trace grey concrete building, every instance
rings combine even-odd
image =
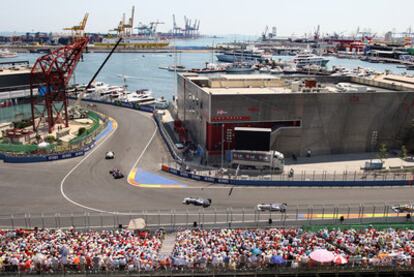
[[[400,147],[402,137],[414,118],[414,79],[398,76],[379,76],[367,79],[354,77],[327,77],[308,79],[292,78],[280,78],[269,75],[226,75],[211,77],[183,73],[178,76],[177,116],[189,133],[193,141],[202,147],[208,157],[220,156],[225,151],[234,149],[237,137],[234,131],[235,127],[271,128],[270,149],[276,150],[288,155],[294,154],[302,156],[310,149],[315,155],[328,154],[353,153],[375,151],[380,143],[384,143],[390,148]]]

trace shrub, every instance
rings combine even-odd
[[[78,129],[78,136],[79,136],[83,135],[86,131],[86,128],[84,127],[82,127]]]

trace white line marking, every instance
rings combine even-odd
[[[136,168],[140,162],[145,153],[151,144],[154,139],[156,135],[158,130],[158,126],[157,126],[155,121],[152,117],[148,118],[151,120],[155,127],[154,132],[152,136],[145,147],[135,163],[134,164],[131,169],[130,172]],[[136,111],[134,109],[134,113],[135,112],[141,113],[142,112]]]
[[[101,146],[114,134],[118,127],[118,125],[116,129],[115,129],[107,136],[97,145],[77,164],[65,175],[60,184],[60,190],[63,197],[69,202],[76,206],[80,207],[84,209],[101,213],[116,214],[121,214],[119,215],[127,214],[129,213],[114,212],[98,209],[81,204],[69,198],[65,193],[63,187],[66,180],[83,162]],[[154,119],[150,118],[155,126],[155,130],[151,138],[146,146],[141,153],[131,170],[135,168],[138,164],[142,158],[152,141],[154,139],[157,132],[157,127],[155,122]],[[138,114],[145,115],[141,112],[137,111],[133,110],[133,112],[140,113]]]

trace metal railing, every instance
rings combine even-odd
[[[332,205],[305,205],[289,206],[286,213],[265,211],[258,211],[257,209],[233,208],[220,209],[214,208],[202,208],[190,207],[184,210],[164,210],[129,212],[97,213],[93,212],[75,213],[43,213],[39,214],[31,213],[7,215],[0,216],[0,228],[61,228],[96,229],[117,228],[121,225],[126,227],[131,219],[144,218],[148,229],[158,229],[163,228],[170,231],[194,227],[207,228],[270,227],[314,225],[343,224],[402,223],[412,223],[411,214],[396,213],[392,209],[392,205],[388,203],[340,206]]]
[[[269,276],[307,276],[311,277],[330,276],[411,276],[414,271],[414,267],[405,265],[395,266],[376,266],[366,265],[352,266],[348,265],[336,266],[328,265],[330,266],[301,266],[296,268],[289,266],[279,266],[275,265],[262,268],[238,269],[234,270],[225,268],[209,268],[204,270],[196,269],[192,270],[188,269],[163,269],[163,268],[147,271],[128,271],[127,269],[119,270],[107,270],[105,271],[92,269],[88,269],[84,266],[80,267],[74,266],[66,266],[65,270],[60,269],[54,272],[43,273],[34,271],[30,272],[20,272],[17,267],[14,271],[12,268],[4,272],[0,272],[0,276],[34,276],[62,276],[72,274],[78,276],[124,276],[127,274],[133,276],[186,276],[190,277],[197,276]]]

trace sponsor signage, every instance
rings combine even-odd
[[[247,121],[251,120],[251,117],[249,116],[213,116],[212,118],[211,116],[211,121],[214,122],[232,121]]]

